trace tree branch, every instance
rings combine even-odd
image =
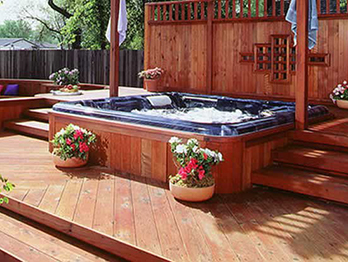
[[[68,18],[72,17],[73,15],[71,14],[66,10],[56,5],[53,0],[48,0],[48,4],[51,8],[65,17]]]
[[[39,22],[45,26],[48,30],[54,32],[58,34],[62,34],[61,33],[60,31],[50,27],[47,23],[47,22],[44,21],[39,18],[32,16],[27,16],[24,18],[26,18],[38,21]]]

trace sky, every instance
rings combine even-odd
[[[28,2],[28,0],[3,0],[4,2],[0,7],[0,24],[1,24],[6,20],[17,20],[19,14],[22,9],[22,7],[26,5]],[[47,4],[47,0],[30,0],[31,3],[36,4],[42,4],[46,5]]]

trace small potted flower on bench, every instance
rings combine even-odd
[[[88,160],[90,147],[91,145],[96,142],[96,136],[91,132],[70,123],[66,128],[61,129],[60,131],[56,133],[52,141],[54,147],[53,152],[53,160],[55,165],[59,167],[80,167],[86,164]]]
[[[213,151],[207,148],[200,148],[198,141],[195,139],[189,139],[186,144],[182,143],[182,140],[176,137],[172,137],[169,141],[171,145],[171,151],[176,161],[176,164],[179,170],[177,174],[173,176],[170,176],[169,184],[170,186],[170,190],[175,198],[182,200],[195,202],[204,201],[210,199],[214,193],[215,181],[211,172],[212,166],[219,164],[223,159],[222,154],[217,151]]]
[[[344,109],[348,109],[348,83],[347,81],[343,81],[343,83],[337,85],[330,95],[330,97],[335,104],[340,108]]]
[[[52,73],[49,77],[49,79],[53,81],[55,85],[59,86],[58,87],[58,90],[54,91],[53,90],[53,94],[58,95],[78,95],[82,94],[79,90],[79,73],[78,69],[75,69],[71,70],[67,68],[63,68],[54,73]]]
[[[156,67],[157,68],[145,70],[138,73],[139,78],[143,78],[144,80],[144,87],[147,91],[152,92],[164,91],[163,90],[160,86],[159,88],[159,80],[164,71],[160,68]]]

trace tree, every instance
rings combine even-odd
[[[0,37],[5,38],[20,38],[31,39],[31,37],[33,33],[33,31],[29,23],[25,21],[19,20],[18,21],[12,20],[6,20],[3,25],[0,25]]]

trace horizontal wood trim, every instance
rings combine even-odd
[[[9,262],[23,262],[25,261],[21,259],[15,255],[8,251],[0,247],[0,261]]]
[[[183,4],[199,2],[210,2],[213,0],[184,0],[182,1],[178,1],[162,2],[157,2],[147,3],[144,5],[148,6],[151,6],[166,5]]]
[[[116,239],[102,233],[76,223],[46,212],[39,209],[33,206],[8,196],[9,200],[9,204],[3,206],[3,207],[16,213],[31,219],[41,224],[68,235],[106,251],[117,256],[119,256],[131,261],[171,261],[156,254],[151,253],[140,248]],[[0,196],[4,196],[2,193]]]

